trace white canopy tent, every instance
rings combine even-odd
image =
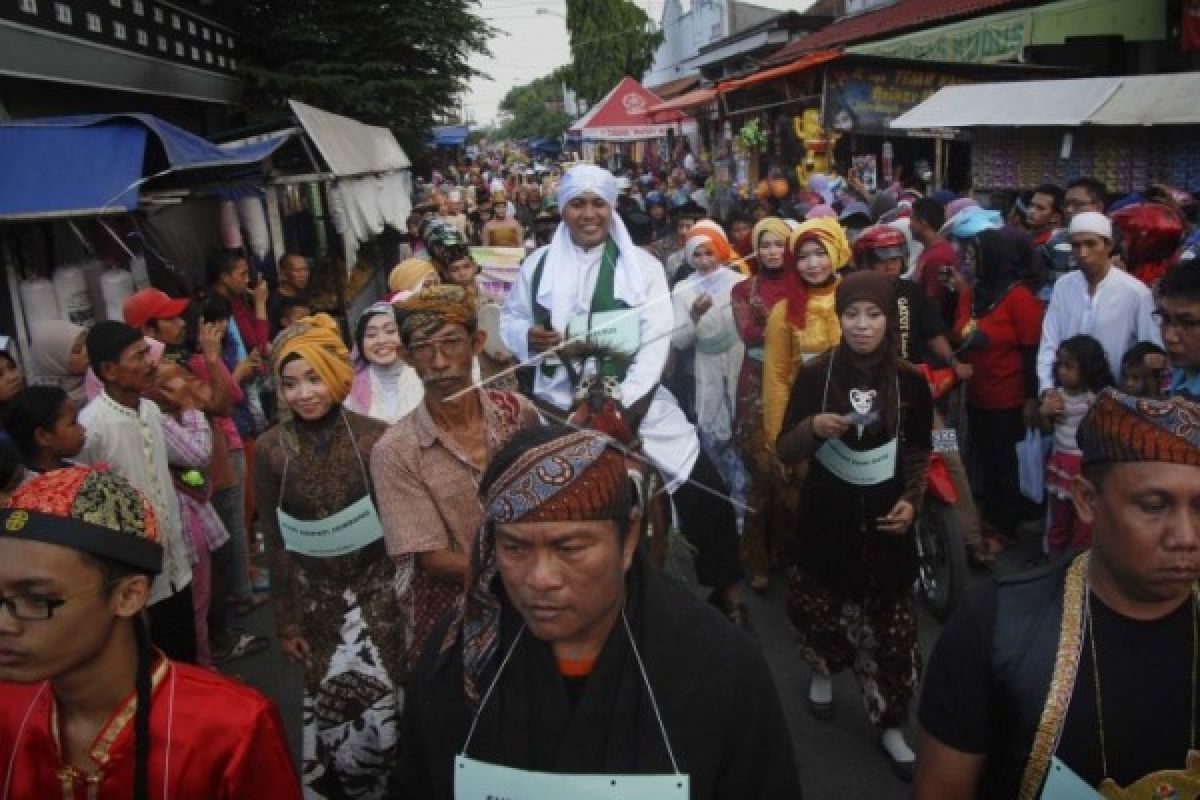
[[[935,129],[983,127],[1062,126],[1099,125],[1122,126],[1200,124],[1200,72],[1160,75],[994,83],[952,86],[941,89],[925,101],[891,122],[891,127],[906,129]]]

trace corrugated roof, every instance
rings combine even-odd
[[[1029,0],[900,0],[895,4],[870,12],[842,19],[818,31],[790,42],[770,57],[768,64],[791,60],[810,51],[855,43],[866,40],[882,38],[912,29],[974,16],[997,8],[1027,4]]]

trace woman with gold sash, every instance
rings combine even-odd
[[[273,370],[279,391],[281,422],[260,438],[255,477],[267,546],[279,636],[285,654],[305,667],[304,718],[301,774],[306,798],[385,798],[388,776],[400,754],[399,725],[403,694],[403,619],[396,590],[397,566],[387,557],[368,468],[371,450],[387,425],[343,409],[354,378],[348,351],[333,320],[324,313],[305,318],[281,332],[272,346]]]

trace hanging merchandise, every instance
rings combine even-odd
[[[53,276],[53,286],[63,318],[75,324],[89,328],[95,321],[95,313],[92,303],[84,267],[79,265],[57,267]]]
[[[123,307],[126,299],[134,293],[134,277],[132,273],[123,269],[111,269],[101,273],[100,282],[104,305],[104,317],[108,320],[123,321]]]
[[[39,278],[22,281],[20,285],[20,295],[27,322],[58,319],[63,319],[54,285],[51,281]]]
[[[241,198],[236,203],[238,215],[244,234],[246,246],[260,264],[264,261],[270,249],[270,236],[264,208],[262,203],[256,194],[252,194]]]
[[[150,287],[151,283],[149,279],[145,257],[142,255],[135,255],[130,261],[130,269],[136,290]]]
[[[228,250],[240,250],[243,245],[242,235],[235,204],[231,201],[227,200],[221,202],[220,211],[220,226],[222,243]]]

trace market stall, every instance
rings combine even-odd
[[[1200,73],[1181,73],[1155,76],[1132,76],[985,84],[945,88],[891,123],[894,129],[969,132],[972,145],[972,174],[976,190],[1027,188],[1045,182],[1062,184],[1081,176],[1098,178],[1114,193],[1128,193],[1160,181],[1191,191],[1200,190],[1200,152],[1194,145],[1200,130]]]
[[[570,127],[568,134],[581,139],[584,159],[617,167],[628,164],[656,165],[667,162],[668,142],[676,135],[693,136],[697,129],[694,120],[677,111],[651,115],[648,110],[663,103],[662,99],[642,86],[633,78],[626,76],[610,93]]]

